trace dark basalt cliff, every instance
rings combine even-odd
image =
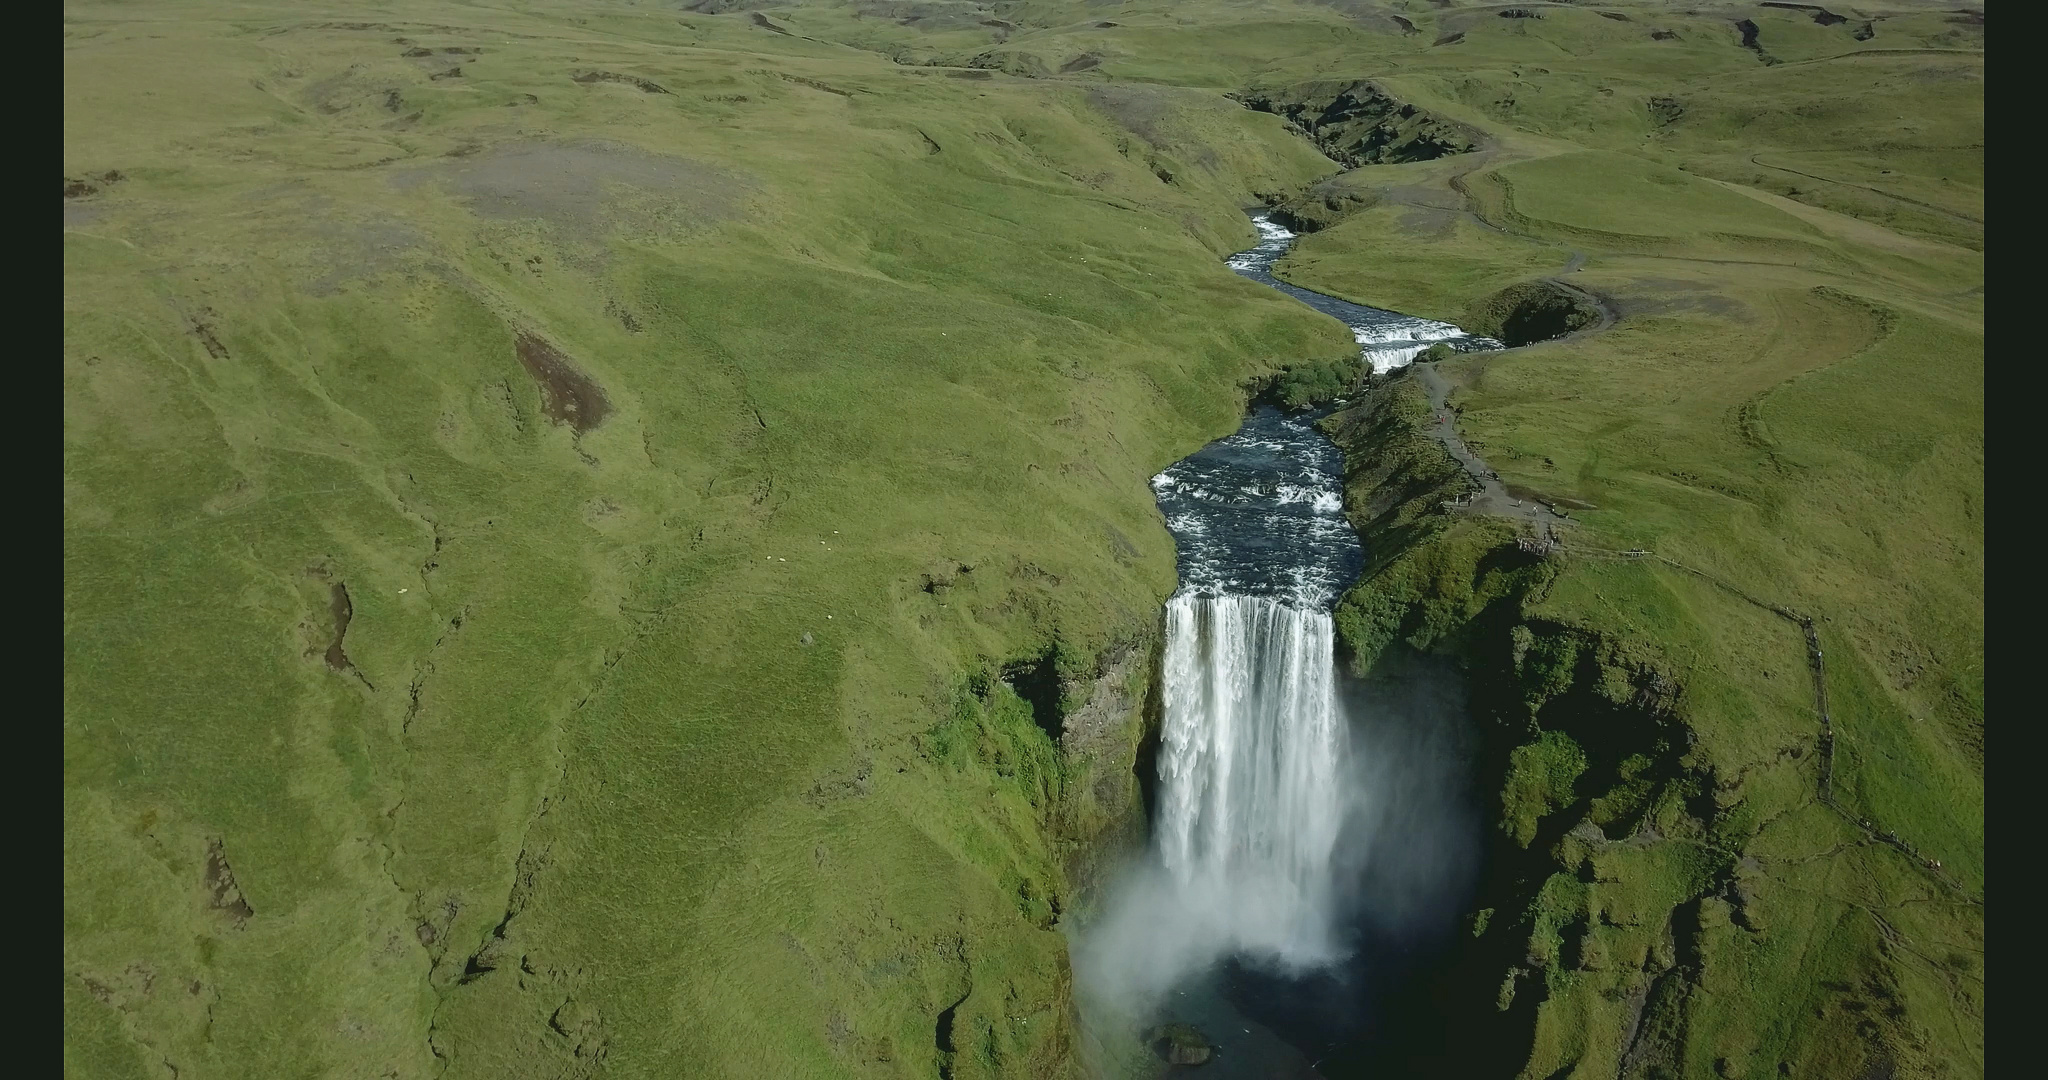
[[[1475,150],[1479,141],[1472,132],[1397,99],[1369,81],[1306,83],[1288,88],[1251,89],[1237,97],[1249,108],[1282,116],[1318,145],[1326,155],[1348,167],[1423,161]]]

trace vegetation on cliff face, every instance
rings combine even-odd
[[[1525,553],[1506,524],[1447,513],[1443,503],[1463,490],[1463,473],[1421,429],[1427,417],[1415,379],[1402,377],[1325,422],[1351,461],[1349,504],[1373,558],[1360,583],[1339,605],[1336,622],[1354,666],[1365,673],[1405,650],[1442,651],[1463,659],[1489,746],[1481,767],[1498,825],[1471,933],[1429,992],[1433,1013],[1476,1025],[1459,1040],[1421,1023],[1410,1042],[1385,1052],[1408,1065],[1542,1076],[1557,1069],[1645,1076],[1795,1074],[1845,1075],[1880,1064],[1909,1074],[1939,1074],[1980,1048],[1981,910],[1966,885],[1887,844],[1817,796],[1830,768],[1798,628],[1721,585],[1644,558],[1601,558],[1593,529],[1572,534],[1562,554]],[[1837,728],[1860,743],[1878,733],[1859,671],[1829,677]],[[1869,792],[1883,781],[1866,756],[1835,750],[1831,782]],[[1945,825],[1894,802],[1876,812],[1936,836]],[[1711,660],[1710,641],[1740,658]],[[1463,1045],[1453,1061],[1430,1056]]]
[[[1358,382],[1363,370],[1363,360],[1355,354],[1351,356],[1291,365],[1276,377],[1271,388],[1272,395],[1288,408],[1297,409],[1338,398],[1352,390]]]
[[[1421,387],[1392,385],[1330,425],[1362,465],[1351,492],[1374,562],[1338,617],[1360,663],[1409,647],[1464,656],[1495,745],[1485,782],[1501,796],[1493,870],[1466,954],[1438,991],[1443,1015],[1499,1017],[1486,1072],[1530,1076],[1980,1075],[1983,1068],[1983,376],[1981,218],[1973,203],[1982,134],[1981,56],[1929,14],[1886,21],[1896,32],[1925,26],[1928,53],[1840,54],[1847,28],[1797,27],[1757,14],[1760,42],[1814,60],[1711,74],[1712,49],[1674,49],[1654,69],[1597,43],[1631,24],[1555,7],[1509,31],[1463,30],[1490,58],[1516,55],[1513,37],[1571,40],[1601,61],[1526,60],[1512,86],[1421,65],[1378,82],[1423,107],[1485,129],[1491,152],[1345,174],[1369,206],[1302,240],[1275,272],[1306,287],[1456,322],[1549,276],[1603,298],[1617,319],[1606,331],[1505,353],[1439,360],[1459,434],[1517,494],[1567,511],[1562,550],[1537,561],[1504,525],[1442,512],[1459,491],[1455,466],[1424,437]],[[1819,168],[1794,189],[1768,179],[1805,156],[1848,164],[1856,147],[1886,140],[1913,146],[1877,185]],[[1665,12],[1629,11],[1675,30],[1663,44],[1712,40]],[[1414,464],[1393,471],[1370,463],[1391,448]]]
[[[1554,282],[1542,281],[1510,286],[1474,304],[1461,324],[1471,332],[1493,337],[1511,347],[1519,347],[1559,337],[1594,325],[1600,321],[1600,312],[1590,299]]]

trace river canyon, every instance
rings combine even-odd
[[[1325,411],[1287,411],[1260,400],[1237,431],[1159,473],[1151,486],[1177,548],[1178,588],[1164,608],[1157,751],[1138,767],[1154,771],[1150,848],[1107,887],[1100,913],[1076,933],[1075,962],[1085,1014],[1106,1074],[1127,1075],[1179,1060],[1219,1077],[1321,1077],[1335,1060],[1362,1061],[1385,1039],[1392,1000],[1448,939],[1475,875],[1480,832],[1469,784],[1470,737],[1460,681],[1448,667],[1415,660],[1368,681],[1342,670],[1330,611],[1364,566],[1364,550],[1343,508],[1343,454],[1315,425]],[[1295,235],[1255,212],[1260,244],[1229,259],[1230,268],[1345,321],[1360,346],[1362,367],[1381,375],[1404,365],[1437,341],[1464,352],[1501,346],[1454,326],[1351,303],[1286,284],[1270,272]]]

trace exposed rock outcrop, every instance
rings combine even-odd
[[[1511,286],[1489,297],[1470,312],[1462,324],[1471,332],[1497,338],[1512,348],[1558,337],[1598,323],[1601,318],[1601,310],[1577,290],[1549,281],[1537,281]]]
[[[1477,134],[1395,98],[1368,81],[1332,81],[1246,91],[1237,98],[1249,108],[1280,115],[1318,145],[1326,155],[1348,167],[1429,160],[1478,148]]]

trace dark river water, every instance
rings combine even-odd
[[[1212,443],[1159,474],[1152,482],[1156,500],[1176,541],[1180,590],[1208,596],[1238,595],[1281,598],[1297,606],[1325,609],[1355,580],[1363,564],[1363,551],[1342,505],[1343,453],[1313,425],[1322,413],[1285,413],[1269,404],[1259,404],[1236,433]]]

